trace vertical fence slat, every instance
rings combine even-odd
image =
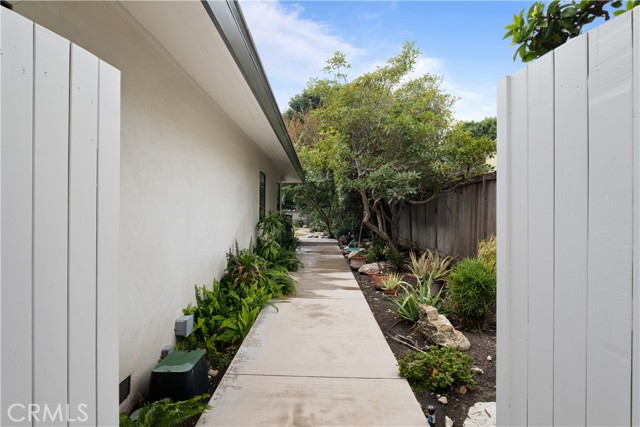
[[[508,246],[511,252],[520,255],[511,259],[510,263],[511,271],[509,283],[510,289],[510,304],[517,308],[510,311],[511,332],[510,343],[511,359],[507,361],[509,366],[511,425],[525,425],[527,421],[527,402],[528,330],[528,303],[529,277],[528,226],[529,217],[528,192],[528,124],[527,92],[528,70],[523,69],[511,77],[510,125],[509,145],[509,158],[511,170],[519,172],[510,174],[510,187],[508,195],[511,209],[508,235],[509,239]]]
[[[510,296],[510,255],[507,250],[510,240],[510,217],[511,213],[509,196],[510,190],[510,177],[511,173],[509,136],[510,132],[510,77],[505,77],[498,83],[497,114],[498,129],[497,140],[498,162],[499,174],[496,195],[497,202],[496,211],[498,228],[497,233],[497,359],[497,373],[496,377],[497,395],[497,424],[503,426],[512,425],[510,416],[511,412],[510,405],[511,395],[509,373],[509,362],[512,358],[511,350],[510,311],[511,313]]]
[[[633,112],[634,123],[633,152],[634,171],[633,184],[633,198],[634,202],[633,209],[634,213],[633,224],[633,322],[634,327],[632,341],[633,350],[632,359],[632,389],[631,393],[632,415],[631,425],[640,425],[640,83],[640,8],[634,8],[632,17],[633,23]]]
[[[8,412],[9,406],[16,403],[27,404],[32,400],[32,342],[31,338],[32,322],[31,302],[32,298],[32,181],[33,51],[33,23],[3,8],[0,8],[2,62],[1,99],[1,117],[2,127],[0,136],[1,158],[1,249],[2,264],[1,279],[1,310],[2,364],[0,369],[2,404],[1,425],[9,425],[11,421]],[[14,416],[19,418],[22,414],[15,412]]]
[[[554,54],[550,53],[537,60],[528,67],[528,139],[529,143],[528,152],[529,211],[528,232],[529,253],[528,342],[528,416],[528,425],[553,425],[553,298],[554,283],[553,272],[554,250],[554,110]]]
[[[74,44],[71,49],[71,80],[69,164],[69,347],[69,391],[70,419],[84,421],[71,423],[73,425],[96,425],[96,380],[95,376],[96,362],[96,320],[95,316],[96,304],[96,211],[98,104],[98,59]],[[79,405],[87,405],[83,410],[86,416],[78,412]]]
[[[68,142],[69,86],[69,42],[36,24],[35,28],[34,109],[34,292],[33,299],[34,327],[34,403],[53,406],[66,404],[67,392],[67,234],[68,212]]]
[[[98,211],[97,236],[98,240],[97,271],[97,381],[98,388],[97,403],[97,426],[118,425],[118,358],[116,350],[118,346],[118,257],[120,208],[119,204],[120,174],[120,72],[101,60],[99,66],[99,121],[100,125],[98,139]]]
[[[632,301],[632,221],[633,140],[632,49],[631,14],[625,14],[589,32],[589,213],[587,351],[587,425],[630,425],[630,400],[611,390],[630,390]]]
[[[555,205],[555,272],[554,307],[554,423],[561,426],[578,425],[585,423],[586,369],[586,293],[587,271],[588,179],[588,121],[587,98],[587,36],[583,35],[557,49],[555,57],[555,100],[556,104],[555,121]]]

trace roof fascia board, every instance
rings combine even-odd
[[[238,2],[233,0],[201,0],[208,14],[221,36],[257,100],[300,179],[304,179],[304,173],[279,110],[259,57]]]

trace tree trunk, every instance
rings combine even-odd
[[[372,217],[371,210],[369,203],[369,199],[367,195],[365,190],[359,189],[360,194],[363,202],[364,210],[363,223],[373,232],[380,237],[392,252],[395,256],[399,256],[399,251],[396,245],[392,240],[390,236],[381,228],[377,226],[371,221]]]

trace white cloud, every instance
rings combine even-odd
[[[310,78],[320,76],[326,61],[338,50],[343,51],[350,60],[357,58],[363,51],[337,36],[328,24],[303,18],[302,14],[305,8],[297,4],[283,3],[275,1],[248,1],[241,4],[253,38],[281,109],[285,109],[290,98],[302,90]]]
[[[281,111],[286,109],[290,98],[303,90],[310,78],[322,76],[322,69],[335,51],[343,51],[352,65],[349,75],[353,77],[385,64],[388,58],[400,52],[400,46],[391,44],[372,46],[358,46],[339,37],[336,30],[328,24],[303,17],[304,9],[303,5],[294,3],[274,1],[251,1],[242,1],[241,6]],[[427,73],[443,76],[443,88],[453,95],[459,98],[455,106],[455,117],[459,120],[479,120],[487,116],[495,115],[495,88],[482,89],[476,88],[471,89],[455,82],[448,70],[445,61],[440,58],[422,55],[418,59],[414,70],[408,78],[414,78]],[[373,15],[366,18],[376,19]]]

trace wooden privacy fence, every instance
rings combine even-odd
[[[490,174],[447,193],[428,203],[419,205],[407,205],[402,212],[399,227],[399,237],[402,244],[423,249],[435,249],[445,253],[462,257],[476,256],[478,241],[486,238],[495,233],[496,229],[496,174]]]
[[[1,271],[0,290],[1,347],[0,420],[2,426],[27,425],[118,425],[118,339],[117,316],[119,200],[120,72],[67,40],[0,6],[0,158]]]
[[[573,40],[500,82],[498,97],[498,255],[497,406],[499,426],[640,425],[640,244],[640,9],[633,10]]]

